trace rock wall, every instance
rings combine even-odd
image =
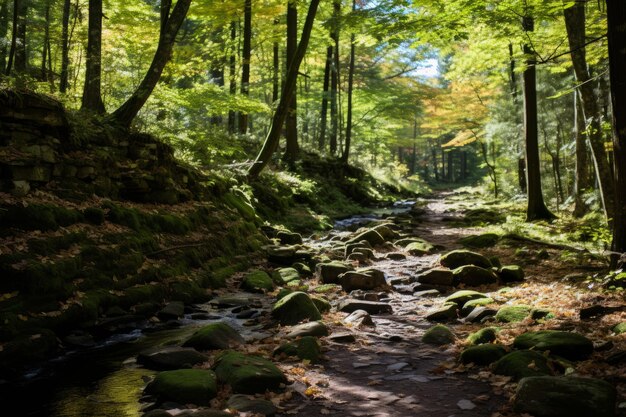
[[[117,131],[94,119],[89,121],[80,115],[68,114],[60,103],[52,98],[26,91],[0,90],[0,191],[10,192],[18,196],[23,196],[36,189],[47,189],[62,197],[77,198],[94,194],[98,196],[142,202],[173,204],[199,197],[202,192],[199,174],[175,161],[172,148],[147,135]]]

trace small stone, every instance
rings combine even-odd
[[[493,368],[493,372],[500,375],[510,376],[516,381],[526,377],[550,375],[552,374],[547,358],[537,351],[524,350],[514,351],[504,356],[494,363]]]
[[[472,287],[491,284],[497,282],[497,275],[491,270],[472,265],[464,265],[453,270],[454,282],[463,285]]]
[[[434,310],[429,311],[426,315],[425,318],[430,321],[438,322],[442,322],[456,320],[458,316],[458,306],[453,303],[445,303],[444,306]]]
[[[476,307],[464,320],[465,322],[472,323],[482,322],[483,320],[494,316],[497,314],[497,310],[485,307]]]
[[[339,275],[338,280],[339,283],[346,292],[358,289],[367,290],[371,290],[382,286],[386,284],[384,274],[381,276],[377,274],[362,272],[349,271]]]
[[[227,402],[227,408],[239,411],[240,412],[250,413],[256,415],[261,415],[271,417],[275,415],[277,411],[277,409],[272,402],[264,399],[252,398],[241,394],[237,394],[230,397]]]
[[[437,325],[427,330],[422,337],[422,342],[427,344],[438,345],[443,345],[448,344],[454,342],[456,338],[452,332],[448,327],[441,325]]]
[[[472,312],[476,307],[488,305],[494,303],[494,299],[490,297],[486,297],[488,298],[482,298],[471,300],[469,301],[464,304],[462,309],[461,310],[461,314],[462,316],[466,316]]]
[[[368,312],[364,310],[355,310],[348,316],[344,320],[344,322],[351,324],[358,327],[363,326],[374,326],[373,320]]]
[[[217,389],[216,376],[214,372],[209,370],[193,369],[183,369],[181,370],[176,370],[160,372],[150,384],[146,388],[146,392],[157,396],[161,399],[172,401],[184,404],[189,403],[200,405],[206,405],[217,395]]]
[[[491,343],[495,341],[497,337],[497,333],[498,329],[491,327],[487,327],[470,334],[467,339],[468,344],[473,345],[478,345],[482,344]]]
[[[472,410],[476,408],[476,405],[472,402],[468,400],[464,399],[457,401],[457,406],[462,410]]]
[[[321,283],[328,284],[332,284],[337,283],[337,279],[340,274],[350,271],[355,269],[351,265],[341,262],[335,261],[330,262],[317,264],[316,268],[316,272],[319,278]]]
[[[406,255],[402,253],[398,252],[392,252],[385,255],[385,259],[397,261],[405,260],[406,259]]]
[[[333,333],[328,339],[333,342],[338,343],[354,343],[356,340],[355,335],[349,332],[341,332],[339,333]]]
[[[285,296],[279,300],[273,305],[271,314],[282,324],[296,324],[304,320],[321,320],[321,314],[311,299],[306,293],[300,292],[294,292]]]
[[[621,334],[626,333],[626,322],[622,322],[614,326],[612,329],[613,332],[618,335]]]
[[[476,291],[468,290],[462,290],[454,293],[448,296],[445,300],[445,302],[452,302],[456,304],[461,308],[466,303],[471,300],[475,299],[484,298],[488,298],[488,296],[482,293]]]
[[[208,361],[209,358],[205,355],[198,352],[194,349],[171,346],[169,347],[157,347],[145,350],[140,353],[137,358],[137,363],[145,366],[146,368],[160,371],[190,368],[198,364]]]
[[[241,288],[247,291],[260,293],[272,291],[274,288],[274,283],[271,277],[264,271],[252,271],[245,276],[241,284]]]
[[[287,379],[281,370],[276,367],[272,362],[258,356],[241,354],[243,353],[232,351],[225,351],[217,356],[213,368],[219,381],[230,385],[234,393],[250,394],[263,393],[267,390],[274,390],[279,388],[283,384],[287,383]]]
[[[310,336],[322,337],[323,336],[328,336],[329,330],[327,326],[323,323],[319,321],[312,321],[310,322],[301,324],[293,327],[286,337],[290,339],[294,339],[299,337]]]
[[[287,356],[296,356],[302,360],[307,360],[313,363],[319,362],[321,358],[321,348],[317,338],[313,336],[305,336],[294,341],[282,345],[275,350],[273,354],[274,356],[284,354]]]
[[[423,290],[417,291],[413,293],[413,296],[418,297],[423,297],[427,298],[432,297],[437,297],[441,295],[440,291],[436,289],[431,289],[429,290]]]
[[[286,231],[279,231],[276,236],[280,241],[281,244],[288,245],[295,245],[302,244],[303,240],[301,235],[297,233],[293,233]]]

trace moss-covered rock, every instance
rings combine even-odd
[[[542,308],[533,308],[530,314],[531,319],[536,320],[546,320],[550,319],[555,318],[555,316],[550,310]]]
[[[491,343],[495,341],[497,336],[498,329],[493,327],[487,327],[470,334],[467,339],[467,343],[471,345],[477,345]]]
[[[418,282],[422,284],[434,285],[441,286],[452,286],[454,283],[454,276],[451,270],[440,268],[434,268],[422,273],[416,275],[414,279]]]
[[[477,248],[475,249],[491,247],[497,244],[500,238],[500,236],[494,233],[486,233],[478,235],[471,235],[460,239],[460,243],[464,246],[471,248]]]
[[[622,322],[614,326],[612,329],[613,332],[618,335],[621,334],[626,333],[626,322]]]
[[[445,322],[455,320],[458,318],[458,305],[449,301],[442,306],[428,311],[425,317],[427,320],[437,322]]]
[[[470,346],[463,351],[460,356],[460,361],[464,364],[473,363],[477,365],[488,365],[499,360],[506,355],[506,350],[502,345],[488,344],[483,344],[475,346]]]
[[[280,268],[274,271],[272,275],[277,285],[286,285],[291,282],[300,280],[300,274],[297,269],[290,267],[285,268]]]
[[[435,248],[433,245],[425,241],[412,242],[405,246],[405,251],[411,255],[416,256],[420,256],[428,254],[433,252]]]
[[[146,388],[146,392],[157,396],[162,400],[174,401],[183,404],[190,403],[200,405],[206,405],[217,395],[217,386],[216,375],[212,370],[190,369],[184,369],[180,370],[176,370],[160,372],[150,384]]]
[[[268,417],[272,417],[276,414],[277,410],[276,406],[270,401],[264,399],[252,398],[241,394],[237,394],[230,397],[227,402],[227,408],[244,413],[249,413],[253,415],[260,415]],[[212,416],[206,416],[203,414],[197,417],[214,417]],[[232,414],[224,413],[228,416],[232,416]]]
[[[427,344],[436,345],[443,345],[452,343],[456,340],[454,333],[447,327],[443,325],[436,325],[427,330],[422,337],[422,342]]]
[[[274,355],[279,355],[283,354],[287,356],[296,356],[300,359],[309,361],[312,363],[316,363],[320,361],[321,357],[321,348],[318,339],[313,336],[305,336],[297,340],[282,345],[274,351]]]
[[[495,319],[500,322],[511,323],[523,321],[525,319],[529,316],[532,309],[532,307],[525,305],[515,305],[513,306],[505,306],[500,308],[495,316]]]
[[[272,362],[257,356],[247,355],[233,351],[225,351],[216,357],[213,367],[219,381],[228,384],[232,387],[233,392],[246,394],[263,393],[267,390],[274,390],[280,387],[280,385],[286,383],[287,379],[280,369],[277,368]]]
[[[335,261],[331,262],[326,262],[317,264],[316,268],[316,272],[319,278],[321,283],[328,284],[333,284],[337,283],[339,275],[344,273],[355,269],[351,265],[343,262]]]
[[[278,320],[283,325],[287,324],[292,325],[304,320],[321,320],[321,314],[311,299],[306,293],[300,292],[292,292],[276,302],[272,308],[272,316]]]
[[[5,373],[2,371],[9,370],[16,371],[23,365],[31,362],[45,359],[58,351],[58,341],[55,333],[48,329],[30,329],[30,330],[5,343],[0,351],[0,373]]]
[[[455,269],[467,265],[472,265],[484,268],[491,268],[492,265],[488,258],[478,253],[466,250],[454,250],[442,256],[440,260],[441,265],[451,269]]]
[[[527,350],[521,350],[519,351],[514,351],[504,356],[493,364],[493,372],[500,375],[504,375],[512,377],[516,381],[526,377],[552,375],[552,371],[547,358],[539,352]]]
[[[487,298],[489,297],[482,293],[476,291],[470,290],[459,290],[445,298],[445,303],[449,302],[454,303],[460,308],[465,305],[468,301],[476,299]]]
[[[289,245],[293,245],[302,244],[303,242],[302,236],[300,234],[287,231],[279,231],[276,236],[280,241],[283,244]]]
[[[292,339],[300,337],[311,336],[321,337],[329,335],[329,330],[327,326],[322,322],[318,321],[311,321],[313,322],[304,323],[293,327],[286,337]]]
[[[386,283],[385,277],[383,272],[378,270],[370,269],[369,270],[349,271],[338,276],[338,281],[344,291],[349,292],[355,290],[372,290],[385,285]]]
[[[523,281],[525,276],[523,269],[517,265],[507,265],[501,267],[498,271],[498,275],[502,283],[519,282]]]
[[[202,354],[191,348],[185,348],[171,346],[167,347],[156,347],[141,351],[137,358],[137,362],[147,368],[161,371],[168,370],[172,370],[190,368],[198,364],[205,362],[209,359],[206,355]]]
[[[268,292],[274,290],[274,283],[272,279],[265,271],[261,271],[257,270],[249,273],[245,276],[241,284],[241,288],[247,291],[254,292]]]
[[[462,316],[466,316],[470,314],[476,307],[488,305],[494,303],[494,299],[490,297],[485,297],[487,298],[482,298],[471,300],[465,303],[462,308],[461,310],[461,314]]]
[[[322,297],[316,296],[312,296],[311,299],[316,307],[320,313],[322,313],[330,311],[331,307],[331,306],[330,302],[326,299]]]
[[[244,344],[245,340],[243,338],[237,331],[227,324],[223,322],[219,322],[209,324],[201,328],[192,335],[184,344],[184,346],[191,347],[201,350],[226,349]]]
[[[579,334],[571,332],[552,330],[539,330],[541,331],[528,332],[516,337],[514,341],[514,347],[518,349],[533,349],[543,351],[550,351],[551,354],[557,355],[570,360],[581,360],[586,358],[594,351],[593,343],[585,337]]]
[[[464,265],[453,270],[454,282],[466,286],[480,286],[495,283],[497,280],[497,275],[491,270],[472,265]]]
[[[366,241],[372,246],[376,246],[381,244],[385,242],[385,240],[381,234],[375,230],[371,229],[358,234],[354,237],[346,242],[348,244],[356,243],[362,241]]]
[[[591,378],[541,376],[525,378],[520,381],[514,399],[513,407],[516,412],[528,414],[537,417],[615,417],[616,390],[611,384],[605,381]]]

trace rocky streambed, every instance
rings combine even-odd
[[[620,329],[623,313],[612,311],[599,330],[585,324],[574,301],[563,309],[556,298],[577,299],[570,286],[556,277],[538,277],[541,249],[526,248],[525,258],[516,258],[514,245],[454,224],[443,200],[431,200],[377,217],[345,220],[331,233],[306,239],[289,231],[266,227],[265,232],[274,244],[266,248],[267,257],[247,271],[231,276],[227,290],[215,291],[213,299],[203,304],[170,303],[141,331],[131,332],[124,342],[89,349],[56,360],[50,376],[35,377],[3,399],[10,409],[23,409],[22,415],[55,416],[226,416],[236,412],[266,415],[446,416],[614,416],[622,411],[624,347]]]

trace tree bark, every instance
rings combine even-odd
[[[236,46],[237,34],[237,21],[232,21],[230,25],[230,38],[231,44],[230,46],[231,52],[229,60],[229,91],[231,96],[235,96],[237,91],[236,78],[236,62],[237,50]],[[228,129],[229,133],[233,134],[236,132],[237,116],[235,110],[229,110],[228,121]]]
[[[273,81],[272,98],[272,102],[275,103],[279,99],[280,81],[280,50],[279,43],[276,39],[273,44]],[[279,25],[280,21],[277,17],[274,21],[274,25]]]
[[[17,28],[16,37],[17,41],[14,55],[14,64],[16,72],[26,73],[28,66],[27,41],[27,16],[30,0],[20,0],[17,9],[17,19],[16,24]]]
[[[243,47],[242,52],[242,65],[241,92],[242,96],[249,97],[250,72],[251,50],[252,26],[252,0],[245,0],[244,9]],[[242,111],[239,114],[239,133],[245,135],[248,130],[248,114]]]
[[[337,152],[339,131],[340,130],[339,113],[339,84],[340,62],[339,54],[340,34],[341,4],[341,0],[333,0],[333,14],[331,22],[331,37],[334,49],[333,54],[333,62],[331,74],[331,124],[331,129],[329,149],[331,156],[335,156]]]
[[[348,163],[350,151],[352,134],[352,125],[353,103],[354,76],[355,68],[355,60],[356,38],[355,33],[352,33],[350,39],[350,59],[348,73],[348,97],[347,110],[346,131],[344,151],[341,159],[344,163]],[[353,0],[352,9],[353,13],[356,9],[356,0]]]
[[[178,0],[165,24],[159,38],[159,43],[150,67],[143,80],[130,98],[119,108],[111,114],[111,119],[121,127],[128,128],[151,94],[159,80],[163,70],[170,58],[177,34],[185,18],[191,2],[191,0]]]
[[[325,65],[323,87],[323,92],[321,110],[321,115],[320,134],[318,142],[318,149],[321,153],[326,145],[326,137],[327,119],[329,99],[329,93],[333,53],[333,46],[327,46],[327,56]]]
[[[297,124],[297,87],[293,92],[289,105],[285,126],[286,146],[284,158],[287,162],[292,163],[296,160],[299,150]],[[297,4],[295,0],[288,0],[287,15],[287,30],[286,57],[287,67],[291,68],[293,62],[296,55],[298,31],[297,24]]]
[[[613,134],[614,142],[615,180],[616,188],[615,215],[612,227],[613,228],[612,251],[619,253],[626,253],[626,124],[626,3],[622,0],[607,0],[609,65],[612,111]]]
[[[0,6],[0,39],[6,39],[8,34],[9,20],[9,15],[8,11],[9,7],[9,0],[7,0],[2,2]],[[0,72],[5,73],[6,69],[7,57],[8,51],[7,44],[3,41],[0,45]]]
[[[69,80],[69,25],[71,4],[71,0],[64,0],[63,8],[62,23],[61,48],[61,63],[60,84],[59,89],[61,93],[65,94],[69,86],[68,82]]]
[[[48,81],[52,74],[48,72],[47,68],[48,60],[52,58],[48,54],[50,43],[50,11],[52,0],[46,0],[44,8],[44,38],[42,48],[41,76],[43,81]]]
[[[550,220],[556,217],[549,211],[544,202],[541,181],[538,136],[537,96],[536,83],[536,63],[535,54],[529,45],[524,45],[524,52],[526,56],[526,67],[523,73],[524,120],[526,170],[528,203],[526,221],[543,220]],[[532,17],[526,16],[523,23],[525,32],[532,32],[534,29],[534,21]]]
[[[103,14],[102,5],[102,0],[89,0],[88,33],[88,38],[85,79],[82,100],[82,110],[86,110],[101,114],[105,112],[105,107],[101,95],[101,56],[102,34],[102,18]]]
[[[18,24],[19,8],[20,0],[14,0],[13,5],[12,33],[11,38],[11,43],[8,56],[8,60],[5,72],[7,76],[11,74],[12,69],[16,50],[17,46],[17,28]]]
[[[588,206],[584,203],[583,194],[590,186],[589,180],[588,161],[587,147],[585,129],[585,123],[579,91],[575,91],[574,94],[575,141],[575,182],[574,197],[575,203],[573,215],[578,218],[583,217],[589,210]]]
[[[579,84],[580,97],[582,102],[584,117],[586,121],[586,127],[587,137],[591,146],[591,152],[604,210],[607,219],[612,218],[612,209],[614,202],[613,177],[605,149],[601,126],[601,110],[598,104],[598,97],[594,90],[586,60],[585,41],[585,4],[581,2],[575,2],[574,6],[564,10],[565,21],[571,53],[571,57],[576,79]]]
[[[269,162],[272,155],[277,149],[280,137],[281,130],[286,118],[291,97],[296,87],[298,73],[300,65],[306,52],[320,0],[311,0],[300,41],[297,48],[295,57],[288,70],[286,76],[285,83],[278,107],[275,112],[272,121],[271,127],[261,150],[254,163],[248,171],[248,177],[250,180],[255,179]]]

